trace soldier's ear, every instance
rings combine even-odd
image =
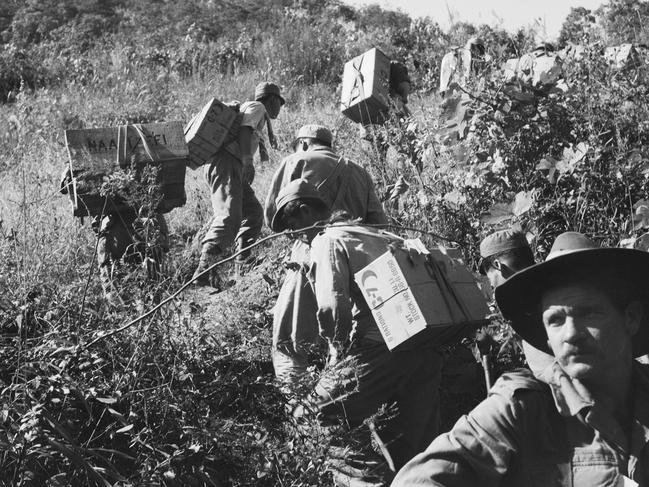
[[[625,327],[630,336],[635,335],[639,329],[641,324],[644,312],[644,307],[640,301],[632,301],[626,308],[624,313],[625,323]]]

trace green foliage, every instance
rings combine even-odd
[[[281,261],[286,241],[261,248],[265,260],[235,286],[218,296],[184,295],[135,327],[109,337],[105,335],[140,315],[153,299],[167,296],[182,284],[191,250],[188,240],[212,215],[200,171],[187,173],[188,204],[168,214],[174,241],[160,283],[145,282],[137,268],[124,277],[125,292],[133,298],[116,307],[103,301],[94,263],[95,235],[71,218],[67,202],[57,194],[56,182],[66,156],[62,138],[63,129],[167,120],[188,120],[208,98],[247,99],[260,79],[275,78],[284,84],[288,102],[274,126],[283,151],[269,151],[273,164],[286,154],[295,130],[304,123],[323,122],[334,129],[338,151],[370,169],[386,208],[396,222],[429,231],[425,243],[460,247],[468,264],[474,266],[479,238],[499,226],[520,224],[532,235],[537,256],[542,257],[559,231],[580,230],[609,245],[640,234],[649,227],[647,197],[649,173],[649,107],[645,93],[649,83],[647,63],[614,70],[601,56],[601,45],[587,49],[582,59],[564,62],[564,83],[557,87],[502,82],[500,61],[529,51],[533,40],[529,30],[509,35],[500,29],[459,24],[446,33],[431,19],[414,19],[375,7],[358,10],[331,1],[209,2],[114,1],[66,2],[5,2],[0,8],[4,45],[0,55],[0,94],[13,102],[0,106],[0,290],[0,469],[8,485],[264,485],[322,485],[328,481],[322,464],[328,449],[317,423],[295,424],[289,412],[289,400],[274,382],[269,358],[271,309],[281,277]],[[375,45],[406,61],[418,91],[410,97],[411,117],[394,117],[360,144],[356,127],[340,115],[335,90],[343,62]],[[442,99],[429,93],[438,86],[439,61],[452,45],[462,45],[474,34],[483,38],[493,61],[480,80],[467,83],[461,107],[463,140],[439,125]],[[446,427],[484,394],[474,360],[463,345],[446,351],[449,364],[442,392]],[[611,1],[605,24],[609,40],[643,39],[644,4]],[[112,176],[103,190],[125,196],[149,218],[158,198],[131,199],[156,184],[154,172],[139,179],[127,172]],[[489,327],[496,343],[489,352],[496,374],[523,362],[513,331],[497,320]],[[258,167],[255,189],[262,198],[275,164]],[[583,38],[578,11],[567,21],[565,42]],[[83,345],[104,336],[89,349]]]
[[[610,0],[609,3],[603,5],[597,10],[597,14],[601,16],[601,23],[604,30],[605,40],[607,45],[618,45],[623,43],[646,44],[649,40],[649,31],[647,25],[647,21],[649,18],[649,4],[641,0]]]
[[[562,26],[559,36],[558,43],[561,48],[569,44],[585,44],[591,41],[596,25],[596,17],[592,11],[583,7],[572,7]]]

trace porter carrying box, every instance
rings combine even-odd
[[[419,341],[430,341],[438,345],[445,345],[459,340],[486,323],[489,310],[485,298],[472,274],[461,261],[450,257],[447,251],[440,249],[426,250],[419,239],[404,242],[406,248],[388,251],[355,274],[355,279],[390,350],[402,344],[404,348]]]
[[[189,167],[195,169],[203,164],[220,150],[222,146],[226,144],[234,132],[238,114],[235,110],[216,99],[212,98],[203,108],[185,127],[185,137],[189,151]]]
[[[98,215],[106,211],[119,210],[127,206],[126,202],[113,200],[107,201],[100,193],[102,185],[110,175],[119,170],[128,169],[133,159],[144,165],[152,165],[158,168],[157,178],[162,197],[157,210],[165,213],[186,203],[184,183],[188,153],[181,122],[165,122],[161,123],[126,125],[117,127],[75,130],[65,130],[65,136],[73,185],[70,192],[75,216]]]
[[[344,68],[341,99],[341,107],[342,113],[353,121],[364,124],[377,123],[384,123],[385,115],[389,105],[389,92],[390,60],[379,50],[374,48],[344,64]]]

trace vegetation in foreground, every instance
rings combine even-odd
[[[258,169],[255,187],[262,198],[274,166],[288,149],[294,130],[304,123],[321,122],[335,129],[338,150],[370,169],[392,217],[401,224],[419,227],[449,240],[425,239],[428,244],[458,245],[472,265],[479,238],[500,225],[520,224],[529,232],[540,258],[555,235],[567,229],[582,231],[609,245],[632,241],[646,232],[648,162],[647,62],[615,70],[602,59],[601,47],[621,41],[645,41],[646,2],[612,1],[595,14],[576,9],[566,21],[560,42],[588,42],[584,57],[565,68],[565,89],[541,94],[521,86],[506,92],[496,72],[500,60],[529,50],[534,33],[524,30],[513,36],[495,29],[459,23],[445,33],[430,19],[417,21],[373,7],[357,10],[332,2],[270,2],[225,8],[215,3],[67,2],[4,2],[1,14],[0,93],[6,102],[0,109],[0,433],[0,485],[327,485],[322,463],[326,446],[319,443],[317,425],[293,425],[286,405],[290,402],[273,383],[269,354],[271,309],[278,287],[286,241],[274,240],[258,249],[258,262],[234,287],[216,296],[191,290],[131,328],[88,344],[132,320],[183,283],[191,266],[192,237],[210,217],[209,201],[198,170],[187,174],[188,204],[167,215],[174,239],[163,281],[152,286],[135,270],[124,285],[130,299],[122,306],[110,307],[102,300],[93,260],[95,237],[88,225],[72,219],[68,202],[58,194],[58,177],[66,157],[63,129],[170,120],[187,120],[212,95],[226,100],[247,98],[258,80],[272,77],[286,87],[288,103],[276,125],[281,151],[271,151],[271,163]],[[338,113],[336,86],[343,61],[374,45],[407,62],[419,91],[411,98],[412,120],[385,125],[385,138],[392,144],[385,159],[379,159],[377,147],[359,142],[357,128]],[[433,94],[440,58],[449,47],[478,32],[495,58],[491,76],[480,89],[471,86],[473,117],[465,128],[469,136],[462,143],[443,143],[437,124],[440,100]],[[449,350],[442,393],[446,427],[484,395],[480,374],[467,346]],[[506,325],[496,322],[489,329],[495,340],[492,357],[496,374],[521,362],[515,339]],[[152,20],[161,17],[179,20],[158,25]]]

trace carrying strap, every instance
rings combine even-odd
[[[219,150],[223,148],[228,152],[238,158],[240,157],[239,137],[241,125],[243,118],[243,112],[238,112],[236,117],[225,138]],[[270,146],[274,149],[278,149],[278,144],[272,125],[271,120],[266,111],[264,115],[267,130],[268,138]],[[262,139],[260,136],[260,147],[263,143]]]
[[[449,279],[448,276],[431,255],[427,255],[426,258],[426,268],[429,274],[438,284],[443,298],[450,313],[453,314],[454,306],[451,305],[450,298],[456,303],[461,315],[458,321],[471,322],[470,313],[463,300]]]
[[[339,157],[337,163],[331,171],[323,181],[317,185],[317,189],[324,195],[331,193],[335,190],[336,184],[338,188],[334,196],[331,200],[330,208],[343,208],[342,204],[346,193],[349,182],[349,177],[347,177],[348,167],[349,165],[346,159]]]
[[[139,137],[140,141],[145,153],[148,157],[150,162],[155,162],[160,160],[160,158],[154,149],[150,145],[141,124],[134,124],[132,125],[121,125],[118,127],[117,156],[116,162],[121,167],[127,166],[130,162],[128,159],[128,134],[129,128],[133,129]]]

